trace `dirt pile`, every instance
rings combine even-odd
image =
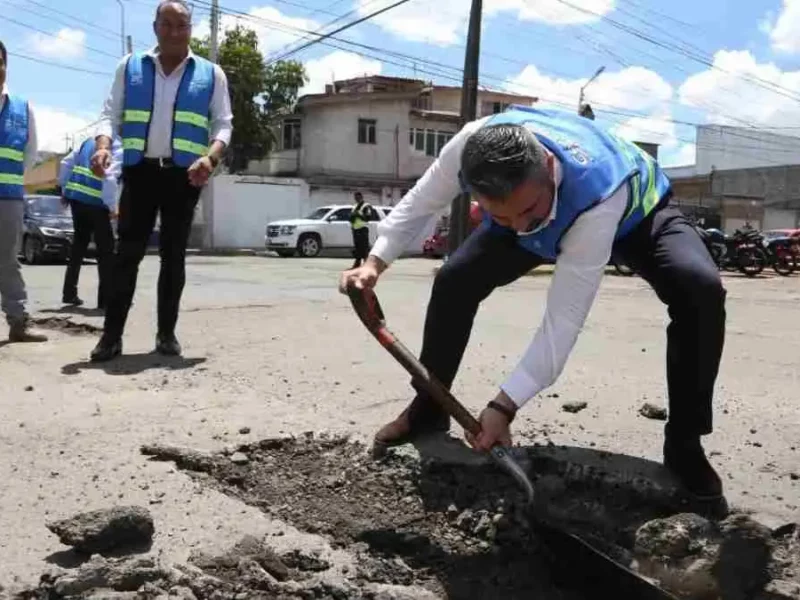
[[[45,577],[39,587],[21,598],[63,598],[65,590],[79,590],[74,597],[89,598],[104,586],[129,595],[104,597],[154,598],[164,594],[180,598],[333,598],[386,600],[496,598],[576,599],[598,595],[580,593],[572,584],[579,580],[583,565],[562,556],[554,563],[529,522],[530,515],[514,482],[492,464],[468,451],[456,459],[394,448],[379,462],[372,460],[366,448],[346,439],[308,435],[298,438],[265,440],[214,454],[156,446],[141,449],[155,460],[172,460],[195,477],[305,532],[326,536],[332,547],[345,549],[354,559],[354,568],[334,568],[325,557],[296,551],[279,554],[266,541],[247,537],[223,556],[192,555],[189,565],[164,567],[145,557],[120,562],[96,557],[81,567],[87,574],[78,576],[76,571]],[[790,525],[771,531],[738,513],[718,522],[686,512],[681,495],[652,463],[583,449],[536,447],[519,449],[519,457],[536,480],[539,514],[588,538],[622,563],[639,570],[683,598],[775,600],[796,599],[793,586],[800,573],[800,542],[797,528]]]

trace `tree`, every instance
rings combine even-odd
[[[238,25],[226,33],[218,48],[218,62],[228,78],[233,116],[233,135],[225,161],[231,173],[244,170],[250,160],[264,158],[276,145],[275,126],[281,116],[292,110],[299,90],[308,80],[303,65],[296,61],[280,61],[267,65],[258,48],[258,38],[254,31]],[[196,54],[208,58],[210,38],[201,39],[193,38],[191,44],[192,49]]]

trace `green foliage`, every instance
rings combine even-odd
[[[295,60],[280,61],[267,65],[258,47],[258,37],[254,31],[240,25],[226,33],[219,45],[217,61],[226,74],[229,85],[233,115],[233,137],[225,160],[231,173],[246,169],[248,161],[262,158],[275,147],[277,140],[273,127],[281,116],[292,110],[299,90],[308,80],[303,65]],[[210,40],[193,38],[190,47],[198,55],[208,58]]]

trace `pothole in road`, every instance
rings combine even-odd
[[[608,590],[596,589],[589,595],[576,590],[569,579],[577,580],[585,565],[575,556],[557,556],[561,568],[557,570],[530,524],[520,491],[510,479],[489,462],[456,443],[391,451],[380,461],[373,460],[363,446],[345,439],[307,435],[296,438],[268,439],[214,455],[170,447],[143,447],[142,452],[156,460],[169,460],[198,479],[302,531],[321,535],[355,557],[355,569],[337,574],[337,583],[324,579],[330,567],[323,558],[298,554],[275,557],[266,540],[243,542],[249,553],[236,548],[222,557],[194,557],[191,565],[146,579],[148,588],[127,588],[175,595],[185,587],[197,598],[329,598],[381,600],[503,598],[575,599],[609,597]],[[657,465],[639,459],[578,448],[537,446],[515,449],[515,453],[535,479],[540,515],[580,534],[620,562],[640,572],[681,598],[774,600],[800,597],[792,595],[800,569],[800,540],[796,526],[790,525],[771,531],[739,513],[717,522],[686,512],[685,500]],[[26,598],[58,598],[64,596],[30,595]]]

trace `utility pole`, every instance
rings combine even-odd
[[[127,38],[127,53],[131,55],[133,51],[132,36],[128,35]]]
[[[578,113],[581,114],[584,112],[584,92],[587,87],[605,70],[605,66],[600,66],[594,74],[580,89],[578,104]]]
[[[214,184],[213,173],[206,186],[205,195],[202,202],[202,206],[204,226],[204,235],[203,246],[207,249],[214,249]],[[218,0],[211,0],[210,27],[210,36],[209,59],[216,64],[218,57],[219,14],[219,5]]]
[[[480,37],[482,10],[482,0],[472,0],[468,30],[463,76],[460,121],[461,127],[477,118],[477,105],[480,51]],[[462,193],[452,202],[448,238],[450,255],[466,240],[469,218],[470,194]]]
[[[117,0],[120,7],[121,13],[121,26],[120,30],[121,48],[122,53],[123,57],[126,53],[125,32],[125,14],[124,5],[122,0]]]

